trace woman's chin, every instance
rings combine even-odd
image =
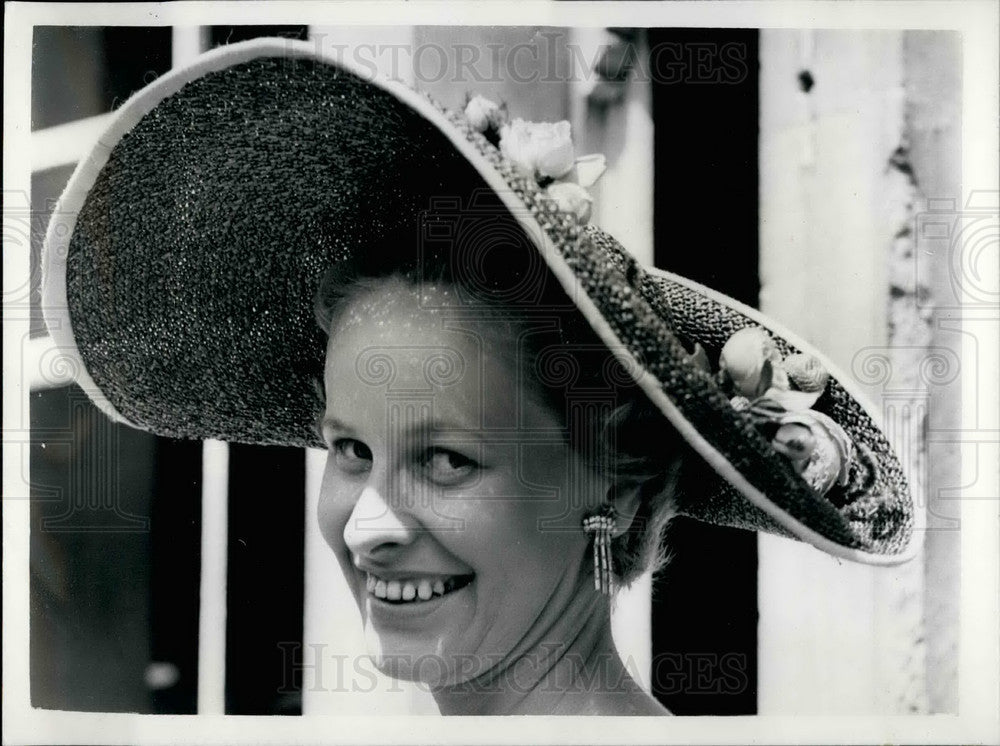
[[[442,641],[421,640],[388,632],[376,630],[368,620],[365,625],[365,636],[367,651],[376,669],[381,673],[394,679],[422,684],[431,688],[447,685],[453,677],[452,666],[447,665],[448,658],[454,657],[445,652],[438,652],[443,650]]]
[[[475,676],[482,670],[482,662],[469,650],[469,633],[475,626],[474,583],[439,598],[435,598],[422,603],[399,603],[377,598],[369,594],[361,599],[361,608],[367,652],[380,672],[396,679],[423,683],[431,687],[445,686]]]
[[[443,669],[439,661],[431,661],[428,657],[412,659],[402,656],[372,656],[372,661],[376,670],[383,675],[398,681],[413,683],[424,689],[432,690],[447,685],[447,677],[442,677]]]

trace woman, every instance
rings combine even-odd
[[[819,357],[747,308],[675,276],[645,271],[610,237],[589,225],[589,185],[600,171],[600,158],[576,158],[566,125],[527,124],[481,98],[450,114],[401,86],[370,80],[301,44],[260,40],[219,50],[153,84],[123,106],[109,132],[70,182],[46,241],[45,305],[53,338],[79,358],[81,383],[98,405],[117,420],[164,435],[328,448],[318,519],[362,610],[370,654],[383,672],[429,684],[443,713],[657,714],[665,711],[629,677],[610,640],[609,607],[615,589],[657,562],[661,528],[673,514],[793,536],[843,558],[879,564],[903,561],[914,553],[917,517],[898,463],[869,415]],[[321,326],[312,323],[314,296]]]
[[[321,431],[330,453],[321,491],[320,524],[356,595],[376,664],[385,673],[430,685],[442,713],[664,714],[663,708],[630,678],[612,643],[608,598],[596,590],[588,534],[579,528],[587,517],[614,505],[610,560],[617,579],[628,584],[653,561],[661,528],[672,513],[671,496],[682,444],[609,352],[557,288],[540,288],[528,304],[509,301],[510,291],[532,275],[529,259],[512,248],[489,274],[489,288],[470,280],[463,265],[440,256],[423,256],[418,266],[382,261],[365,271],[340,263],[321,287],[318,308],[321,328],[329,332],[325,371],[326,402]]]

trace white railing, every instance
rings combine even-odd
[[[36,172],[77,163],[89,150],[106,128],[113,115],[109,113],[90,117],[34,131],[31,135],[31,158],[32,170]]]

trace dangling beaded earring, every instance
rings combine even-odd
[[[616,524],[616,510],[612,505],[606,504],[593,513],[584,518],[583,525],[585,533],[594,535],[593,544],[594,583],[595,589],[606,595],[610,596],[614,590],[613,569],[610,552],[610,546],[612,533]]]

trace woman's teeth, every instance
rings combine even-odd
[[[451,577],[447,579],[428,579],[384,580],[368,573],[366,581],[367,591],[380,599],[399,603],[427,601],[434,597],[441,596],[463,587],[471,582],[472,576]]]

